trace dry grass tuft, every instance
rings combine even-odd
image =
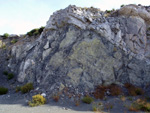
[[[144,93],[144,91],[140,88],[133,85],[129,83],[126,83],[124,86],[126,87],[130,96],[132,96],[143,95]]]

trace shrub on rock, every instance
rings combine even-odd
[[[14,74],[12,73],[8,73],[7,77],[9,81],[10,80],[14,78]]]
[[[32,101],[29,101],[28,105],[29,103],[29,107],[30,105],[32,107],[42,105],[46,103],[46,100],[42,95],[38,94],[33,96],[32,97]]]
[[[8,90],[7,88],[0,86],[0,95],[7,94]]]
[[[8,71],[4,71],[3,73],[4,75],[8,75]]]
[[[11,39],[11,44],[15,44],[18,40],[17,39],[13,39],[12,41]]]
[[[83,97],[82,102],[89,104],[90,104],[94,101],[92,97],[88,96],[84,96],[86,97]]]
[[[9,34],[8,33],[4,33],[2,37],[5,39],[9,37]]]
[[[21,87],[21,91],[24,95],[24,93],[28,93],[30,91],[34,89],[33,84],[32,83],[29,83],[25,84],[25,85]]]
[[[39,27],[41,28],[37,28],[32,30],[27,33],[27,35],[31,36],[35,36],[36,35],[41,34],[44,28],[45,27]]]

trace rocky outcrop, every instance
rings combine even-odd
[[[142,18],[145,22],[150,23],[150,7],[146,7],[139,5],[140,6],[132,5],[128,5],[123,7],[119,10],[119,14],[125,16],[134,16]]]
[[[116,83],[120,85],[124,83],[129,82],[136,85],[141,86],[147,85],[150,81],[149,71],[150,69],[150,40],[149,42],[150,34],[149,17],[150,13],[149,11],[149,7],[130,5],[126,6],[115,12],[119,15],[105,17],[104,14],[106,13],[94,8],[82,8],[74,6],[70,6],[65,9],[55,12],[50,18],[44,30],[37,40],[30,42],[13,46],[10,53],[11,57],[8,62],[9,62],[8,66],[11,70],[17,74],[17,80],[20,82],[33,82],[38,85],[45,89],[46,91],[50,91],[56,88],[62,89],[65,87],[70,87],[79,89],[81,91],[86,91],[94,89],[95,86],[101,84],[107,84]]]

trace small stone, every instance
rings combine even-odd
[[[44,97],[46,97],[46,94],[44,93],[40,94]]]
[[[34,90],[38,91],[39,89],[39,87],[38,87]]]
[[[30,100],[25,100],[26,103],[30,102],[28,101]]]

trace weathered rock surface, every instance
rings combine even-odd
[[[20,82],[33,82],[38,85],[43,87],[46,91],[50,91],[56,88],[62,89],[65,87],[70,87],[77,88],[81,91],[87,91],[93,89],[96,85],[103,84],[107,84],[116,83],[121,85],[123,83],[129,82],[135,85],[141,86],[146,85],[150,82],[150,28],[149,19],[150,21],[150,7],[138,6],[132,5],[128,5],[115,12],[119,14],[117,16],[113,16],[105,17],[103,12],[98,9],[94,8],[82,8],[74,6],[70,6],[65,9],[55,12],[50,18],[43,32],[36,41],[27,42],[22,44],[14,45],[11,49],[9,54],[10,58],[8,61],[8,68],[17,74],[17,80]]]

